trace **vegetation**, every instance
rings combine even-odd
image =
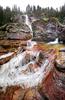
[[[30,7],[30,5],[28,5],[26,9],[27,13],[29,16],[33,16],[39,18],[48,17],[46,18],[52,17],[56,17],[60,20],[59,21],[63,23],[64,22],[65,24],[65,6],[64,4],[61,8],[60,6],[60,10],[56,9],[51,8],[53,7],[49,8],[50,7],[46,8],[41,8],[40,6],[34,7],[36,6]]]
[[[60,6],[60,10],[56,9],[56,10],[51,7],[52,8],[47,7],[49,8],[41,8],[38,4],[37,8],[36,6],[31,7],[29,4],[26,8],[26,13],[27,11],[28,16],[33,16],[39,18],[43,18],[56,17],[60,20],[59,21],[63,23],[64,22],[65,24],[65,6],[64,4],[61,8]],[[14,6],[12,9],[12,10],[8,7],[7,7],[4,9],[1,5],[0,8],[0,26],[4,25],[5,24],[13,21],[13,17],[18,14],[22,14],[22,11],[20,11],[20,8],[15,5]]]
[[[4,10],[3,7],[0,6],[0,26],[4,25],[5,24],[13,21],[13,17],[18,14],[23,13],[21,12],[19,6],[18,9],[16,5],[14,5],[14,8],[13,6],[12,10],[8,7],[7,6]]]

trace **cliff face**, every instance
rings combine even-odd
[[[32,24],[33,34],[33,40],[47,42],[53,41],[57,38],[59,38],[59,41],[62,41],[60,40],[64,41],[64,36],[65,38],[64,32],[65,34],[64,29],[65,31],[65,26],[61,24],[60,24],[58,20],[54,18],[51,18],[46,20],[42,19],[38,20],[33,22]]]
[[[0,29],[1,31],[0,31],[1,34],[0,34],[0,37],[1,39],[12,39],[13,41],[15,39],[17,40],[18,39],[18,40],[26,40],[26,39],[30,39],[31,38],[31,33],[29,27],[26,24],[23,24],[22,23],[20,24],[20,23],[11,23],[6,26],[6,29],[4,25],[3,28]],[[4,32],[2,33],[2,32]],[[5,30],[4,30],[5,29]],[[29,36],[29,37],[28,37]]]
[[[32,38],[31,32],[29,27],[27,26],[29,25],[24,24],[26,23],[20,22],[16,21],[18,22],[9,23],[1,27],[0,28],[0,55],[3,54],[10,52],[13,52],[11,51],[15,52],[17,48],[18,51],[18,47],[25,48],[26,44],[27,46],[27,41]]]

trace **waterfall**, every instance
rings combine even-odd
[[[15,56],[8,62],[0,66],[0,86],[4,88],[5,87],[15,85],[19,85],[23,87],[24,88],[26,87],[27,88],[31,87],[36,86],[40,83],[41,83],[44,78],[45,80],[45,78],[49,73],[51,69],[52,65],[51,67],[51,64],[50,64],[48,59],[44,59],[46,60],[39,66],[38,64],[36,69],[35,65],[36,67],[36,61],[38,61],[39,57],[39,53],[41,52],[35,49],[34,50],[32,49],[34,45],[38,44],[34,41],[32,41],[30,40],[32,39],[28,40],[27,45],[28,48],[31,48],[31,50],[27,50],[23,52],[18,54]],[[25,15],[26,17],[26,22],[25,22],[30,28],[31,30],[32,28],[27,15]],[[31,59],[28,59],[28,57],[35,57],[35,61],[34,59],[29,60]],[[28,63],[27,61],[25,65],[25,61],[27,60],[28,60]],[[22,64],[23,62],[24,60],[24,65]],[[2,55],[1,59],[3,57]],[[34,65],[34,70],[33,68]],[[8,56],[7,54],[6,56]]]
[[[38,44],[34,41],[28,40],[27,43],[27,48],[31,48],[29,49],[33,48],[34,45],[36,45]]]
[[[32,27],[27,14],[26,16],[25,14],[25,24],[28,25],[32,33]]]
[[[25,24],[28,25],[31,31],[31,35],[33,36],[33,34],[32,27],[27,14],[25,16]],[[38,44],[34,41],[31,41],[31,39],[27,41],[27,48],[31,48],[35,45]]]
[[[35,72],[29,72],[26,74],[22,72],[25,71],[28,67],[29,64],[33,64],[34,66],[34,62],[31,61],[31,62],[26,65],[22,67],[21,67],[19,63],[22,61],[22,57],[26,54],[23,53],[18,55],[17,56],[17,57],[12,58],[9,62],[3,65],[2,64],[2,69],[0,71],[0,86],[2,86],[4,88],[8,86],[15,85],[25,86],[23,87],[24,89],[27,85],[27,88],[34,86],[36,86],[43,81],[41,80],[43,79],[47,76],[45,75],[48,74],[50,70],[51,69],[51,65],[50,65],[48,60],[45,60],[38,70]],[[46,67],[48,64],[47,70],[48,72],[45,72]],[[17,69],[16,66],[19,66]],[[6,69],[5,67],[6,65]]]
[[[55,41],[47,43],[50,44],[58,44],[58,38],[56,38]]]

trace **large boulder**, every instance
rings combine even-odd
[[[64,44],[65,42],[65,27],[61,27],[63,28],[59,28],[59,35],[58,33],[59,42],[63,41]]]
[[[54,41],[57,36],[56,23],[50,20],[44,21],[46,20],[40,19],[42,20],[38,20],[32,23],[33,33],[33,38],[34,36],[33,40],[43,41],[47,42],[52,41]]]
[[[31,38],[31,33],[29,28],[26,24],[18,23],[11,23],[7,24],[7,25],[0,28],[0,39],[5,39],[3,38],[8,39],[10,39],[15,40],[13,39],[20,40],[27,40]]]
[[[59,40],[63,40],[64,42],[65,38],[64,40],[64,35],[65,25],[63,25],[55,18],[52,18],[48,19],[41,19],[37,20],[32,23],[33,35],[33,40],[40,41],[48,42],[53,41],[57,38],[59,38]],[[59,34],[60,34],[60,35],[59,36]]]

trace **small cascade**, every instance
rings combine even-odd
[[[28,50],[27,50],[23,52],[18,54],[14,57],[8,62],[2,65],[0,69],[0,86],[4,88],[8,86],[14,85],[25,86],[22,88],[26,88],[24,87],[28,88],[30,87],[37,86],[40,82],[41,84],[42,80],[46,77],[47,74],[48,76],[50,69],[51,71],[51,66],[48,59],[46,59],[42,62],[40,66],[35,63],[38,62],[40,53],[40,51],[35,51],[31,48],[33,48],[33,46],[37,44],[33,41],[29,40],[27,45],[29,45],[27,46],[32,49],[30,51]],[[47,67],[47,71],[46,69]]]
[[[56,38],[55,41],[47,43],[50,44],[58,44],[58,38]]]
[[[25,19],[25,24],[28,25],[31,31],[33,37],[32,27],[27,14],[25,15],[26,21]],[[30,48],[28,49],[33,48],[33,46],[37,44],[35,41],[28,40],[27,43],[27,48]]]
[[[27,48],[33,48],[34,45],[36,45],[38,44],[34,41],[28,40],[27,43]]]
[[[26,16],[25,14],[25,25],[26,23],[29,27],[32,33],[32,27],[27,14]]]

